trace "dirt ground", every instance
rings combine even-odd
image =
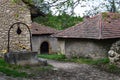
[[[118,76],[114,74],[108,73],[104,71],[102,71],[90,65],[84,64],[79,64],[67,62],[62,62],[51,60],[47,60],[48,63],[54,67],[53,69],[42,71],[38,69],[40,68],[36,67],[31,68],[31,70],[28,70],[28,73],[32,73],[34,75],[28,78],[15,78],[9,77],[5,75],[2,73],[0,73],[0,80],[120,80],[120,76]]]

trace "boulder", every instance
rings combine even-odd
[[[117,41],[114,43],[112,45],[109,51],[108,52],[108,57],[110,61],[111,64],[115,64],[120,66],[120,40],[118,41]]]

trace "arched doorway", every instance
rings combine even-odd
[[[43,54],[48,54],[49,52],[49,43],[45,41],[44,43],[43,41],[40,47],[40,53]]]

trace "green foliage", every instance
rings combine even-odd
[[[103,12],[102,14],[102,18],[107,21],[107,17],[109,19],[110,18],[115,19],[119,19],[120,18],[120,14],[116,13],[114,15],[110,16],[109,15],[107,12]],[[109,21],[109,20],[108,19],[108,21]]]
[[[20,15],[16,13],[15,15],[14,13],[14,17],[17,19],[19,16]]]
[[[102,59],[94,60],[92,64],[99,65],[105,64],[109,64],[109,59],[108,58],[104,58]]]
[[[26,77],[24,78],[32,77],[38,75],[39,72],[43,73],[48,71],[52,70],[53,66],[50,65],[46,66],[31,66],[27,65],[23,66],[17,65],[7,64],[4,60],[0,58],[0,72],[1,72],[7,75],[7,76],[18,77]]]
[[[38,55],[38,57],[43,58],[56,60],[62,61],[62,60],[66,59],[65,55],[61,54],[42,54]]]
[[[83,58],[79,58],[81,59],[74,59],[71,61],[75,62],[80,63],[93,65],[97,67],[99,69],[107,72],[116,74],[120,74],[120,68],[113,64],[109,64],[109,62],[110,62],[108,58],[106,58],[95,60]]]
[[[60,54],[62,55],[54,54],[49,55],[45,54],[47,55],[38,55],[38,57],[50,59],[54,60],[63,61],[67,62],[65,61],[69,62],[73,62],[83,64],[95,65],[93,66],[99,69],[107,72],[116,74],[120,74],[120,68],[115,65],[111,64],[109,64],[109,59],[107,58],[99,59],[95,60],[87,58],[79,58],[67,59],[65,56],[65,55]]]
[[[10,0],[15,3],[18,3],[22,0]]]
[[[45,17],[40,16],[40,17],[35,18],[34,21],[41,24],[55,28],[59,30],[62,30],[72,26],[82,21],[83,19],[84,18],[71,16],[69,15],[64,13],[64,14],[56,16],[54,16],[50,14],[49,14]]]
[[[99,59],[95,60],[88,58],[76,58],[68,59],[64,56],[66,55],[60,54],[42,54],[38,55],[38,57],[43,58],[55,60],[62,61],[66,61],[79,63],[88,64],[95,65],[108,64],[109,63],[109,59],[107,58]]]
[[[120,74],[120,67],[117,66],[113,64],[103,64],[95,66],[101,70],[111,73],[118,74]]]
[[[104,18],[108,17],[108,13],[107,12],[103,12],[102,15],[103,19]]]
[[[8,76],[19,77],[27,77],[28,75],[28,74],[24,72],[20,72],[17,70],[23,67],[20,66],[7,64],[3,59],[0,59],[0,72],[2,72]]]
[[[22,1],[27,5],[35,5],[33,2],[33,0],[11,0],[13,3],[17,3],[18,4]]]
[[[115,65],[112,64],[108,65],[109,72],[116,73],[120,73],[120,68],[119,68]]]
[[[0,67],[0,72],[2,72],[6,74],[7,76],[20,77],[27,77],[27,73],[23,72],[19,72],[15,70],[12,70],[8,68],[4,67]]]
[[[73,62],[85,64],[90,64],[94,61],[91,59],[79,58],[80,59],[75,58],[77,59],[73,58],[75,59],[70,59],[71,62]]]
[[[78,63],[86,64],[95,65],[108,64],[109,63],[109,59],[107,58],[99,59],[95,60],[88,58],[73,58],[75,59],[71,59],[70,61]]]

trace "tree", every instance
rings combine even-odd
[[[34,7],[41,12],[46,13],[44,14],[51,12],[52,12],[51,9],[53,10],[53,8],[55,12],[56,11],[55,13],[61,14],[65,12],[66,13],[72,15],[73,15],[75,14],[74,9],[77,7],[75,6],[81,5],[82,7],[82,3],[86,2],[87,3],[84,7],[88,6],[90,8],[88,11],[87,9],[84,15],[94,15],[104,11],[115,12],[119,12],[120,5],[120,1],[118,0],[100,0],[102,1],[98,0],[22,0],[22,1],[31,7],[35,6]],[[12,0],[15,1],[20,1],[18,0]],[[90,4],[88,3],[91,2]],[[96,3],[97,1],[97,5]]]
[[[67,14],[65,13],[64,13],[61,15],[56,16],[51,14],[46,14],[48,15],[44,17],[40,16],[34,19],[35,22],[48,26],[55,28],[59,30],[62,30],[72,26],[83,20],[83,18],[79,17],[75,17]]]
[[[23,2],[30,6],[30,7],[34,5],[35,6],[41,10],[42,12],[47,13],[51,12],[51,9],[53,9],[57,11],[55,12],[61,14],[65,12],[66,13],[72,15],[74,15],[74,11],[75,7],[85,1],[90,1],[88,0],[22,0]]]
[[[90,6],[89,4],[90,10],[86,10],[86,13],[85,11],[84,15],[88,15],[93,16],[97,14],[103,12],[107,12],[105,11],[110,12],[120,12],[120,1],[118,0],[103,0],[102,2],[98,2],[100,3],[96,5],[92,4],[94,5],[90,4]]]
[[[108,1],[110,4],[110,10],[108,11],[113,12],[117,12],[115,1],[116,0],[108,0]]]

